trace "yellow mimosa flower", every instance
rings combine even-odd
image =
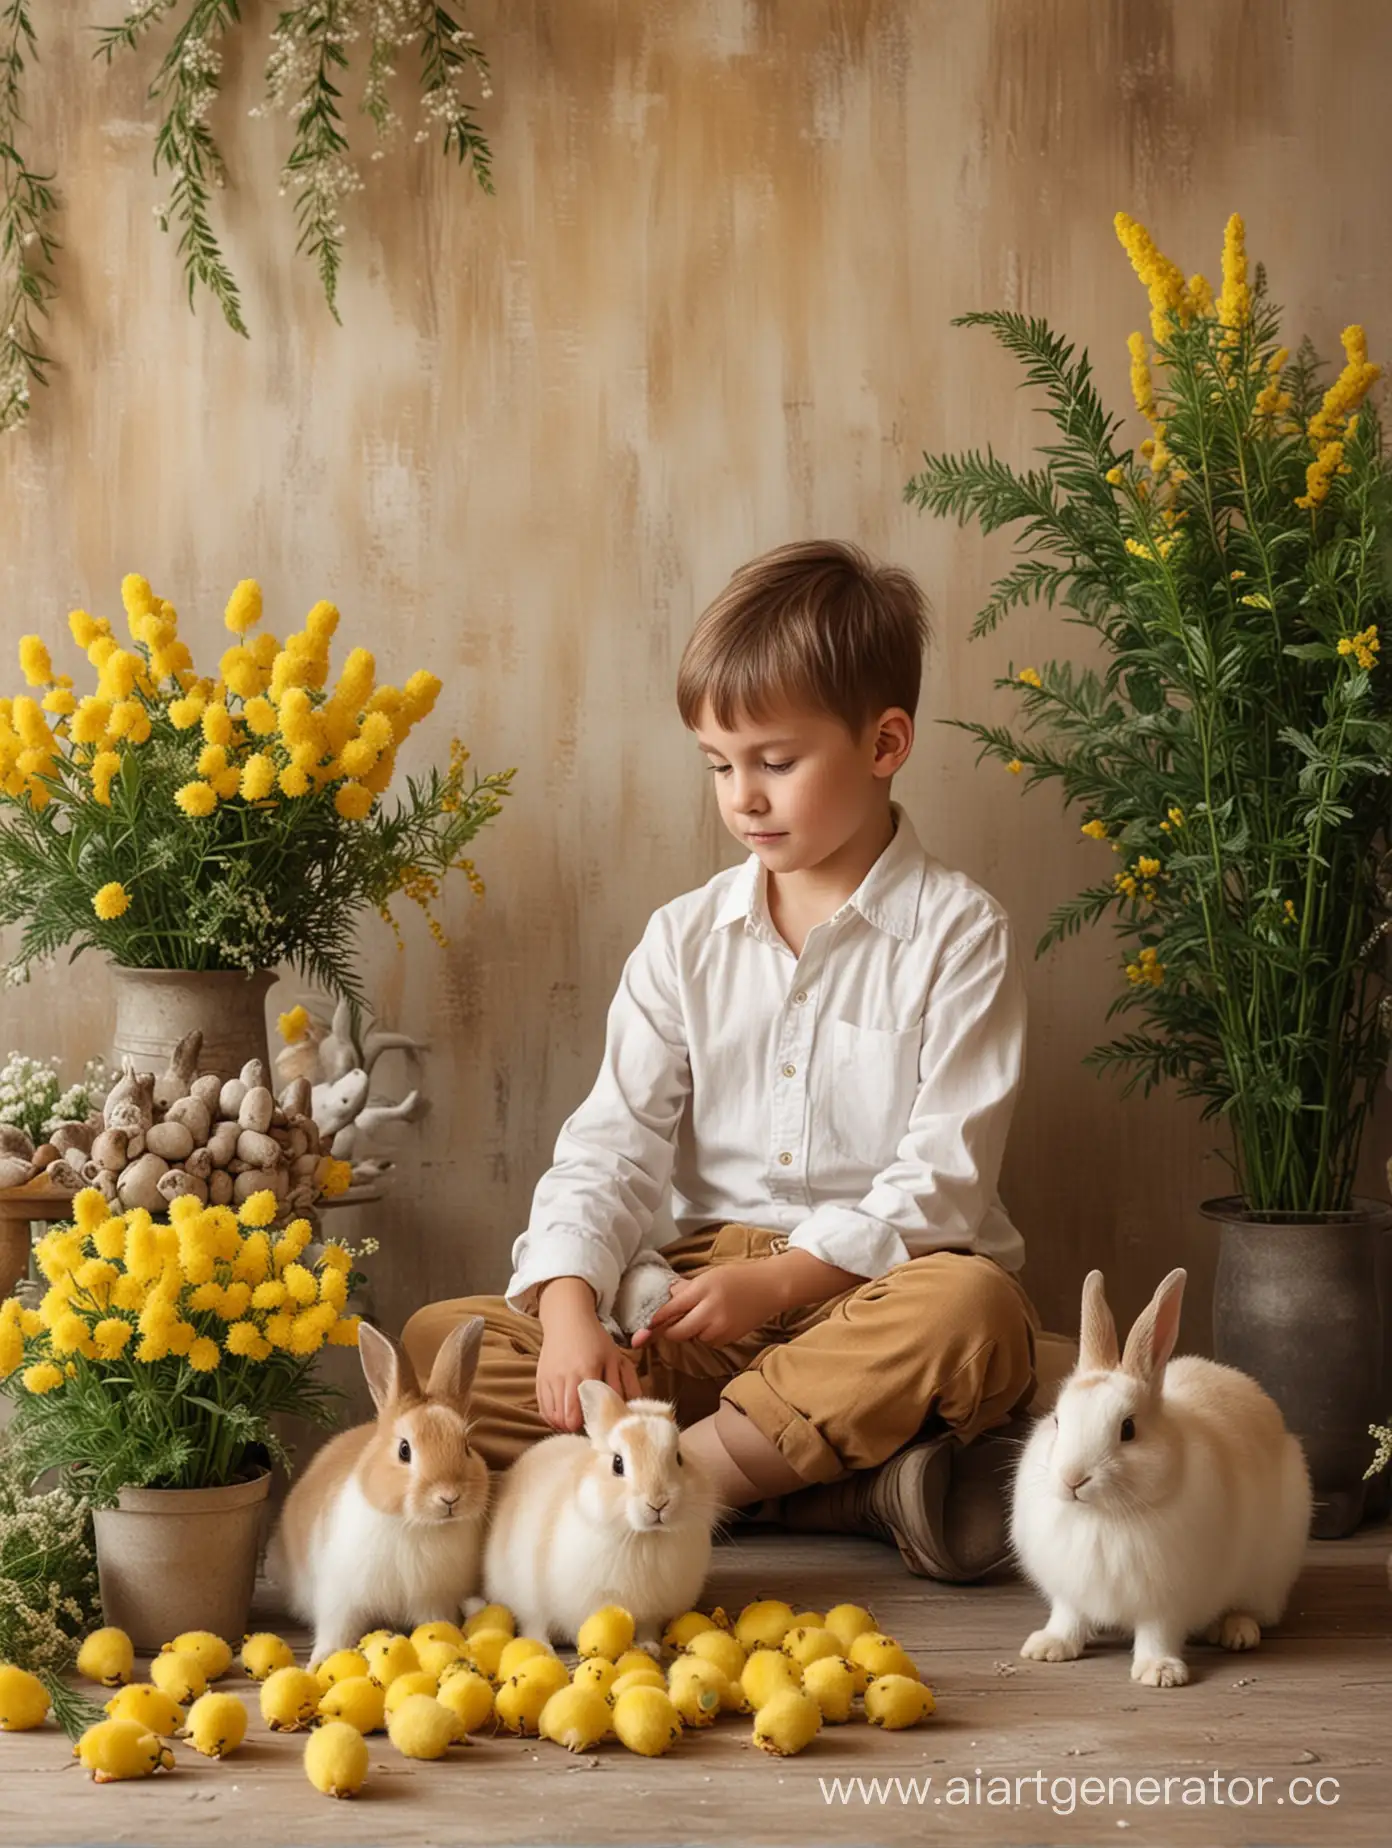
[[[93,908],[98,918],[107,921],[118,919],[130,908],[131,897],[120,882],[109,882],[97,891],[92,900]]]

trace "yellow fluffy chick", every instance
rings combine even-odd
[[[306,1745],[304,1759],[306,1775],[313,1786],[322,1793],[343,1800],[355,1797],[366,1781],[369,1757],[366,1743],[358,1730],[342,1720],[329,1720],[312,1733]]]
[[[73,1753],[98,1784],[147,1776],[160,1769],[174,1769],[174,1756],[164,1739],[131,1720],[112,1718],[88,1728],[73,1749]]]
[[[503,1647],[499,1658],[496,1672],[499,1679],[506,1679],[516,1672],[525,1660],[540,1656],[548,1656],[552,1654],[545,1643],[536,1638],[523,1636],[512,1639]]]
[[[757,1712],[776,1692],[798,1688],[801,1680],[801,1671],[798,1665],[777,1647],[762,1647],[751,1650],[740,1676],[741,1687],[751,1707]]]
[[[232,1662],[233,1650],[220,1636],[206,1631],[192,1631],[181,1634],[163,1646],[162,1653],[180,1653],[192,1655],[198,1660],[207,1682],[211,1683],[226,1673]]]
[[[207,1692],[194,1702],[180,1736],[188,1738],[195,1750],[208,1757],[223,1758],[243,1743],[247,1728],[247,1712],[242,1700],[231,1693]]]
[[[357,1646],[359,1650],[364,1652],[375,1642],[388,1640],[398,1633],[385,1628],[378,1628],[367,1633],[359,1638]]]
[[[589,1751],[606,1736],[610,1725],[610,1710],[603,1696],[591,1688],[569,1684],[550,1695],[540,1713],[538,1728],[540,1736],[563,1746],[573,1752]]]
[[[660,1687],[635,1686],[622,1693],[615,1701],[611,1723],[615,1734],[626,1748],[637,1754],[650,1757],[662,1755],[680,1739],[683,1729],[681,1717],[667,1692]]]
[[[421,1670],[439,1677],[447,1667],[456,1662],[468,1662],[466,1649],[462,1640],[456,1642],[448,1639],[424,1639],[414,1642]]]
[[[344,1721],[364,1735],[380,1730],[384,1726],[386,1691],[364,1674],[339,1681],[323,1693],[319,1702],[319,1714],[324,1718]]]
[[[419,1653],[423,1644],[447,1642],[459,1648],[465,1640],[463,1631],[455,1624],[446,1620],[433,1620],[417,1626],[410,1634],[410,1640]]]
[[[207,1691],[207,1678],[197,1657],[184,1651],[158,1654],[151,1662],[150,1675],[153,1683],[182,1706],[197,1699]]]
[[[368,1664],[365,1655],[359,1650],[349,1648],[335,1651],[311,1669],[322,1691],[326,1691],[342,1680],[368,1676]]]
[[[464,1733],[480,1732],[494,1717],[494,1690],[487,1678],[466,1667],[463,1671],[450,1676],[441,1686],[436,1699],[454,1715]]]
[[[903,1729],[920,1723],[935,1712],[935,1701],[931,1692],[918,1678],[892,1674],[876,1676],[866,1691],[864,1703],[866,1716],[870,1723],[891,1730]]]
[[[616,1676],[610,1686],[607,1696],[611,1703],[633,1688],[649,1686],[665,1691],[667,1682],[662,1670],[654,1663],[649,1663],[646,1667],[632,1670]]]
[[[883,1675],[902,1675],[914,1679],[922,1679],[912,1659],[893,1638],[878,1632],[866,1632],[854,1639],[849,1650],[849,1661],[865,1669],[871,1680]]]
[[[400,1674],[418,1671],[420,1666],[414,1646],[405,1635],[391,1635],[385,1638],[375,1638],[365,1645],[362,1651],[367,1663],[368,1672],[371,1678],[386,1688]]]
[[[681,1655],[673,1662],[669,1671],[669,1692],[674,1705],[686,1726],[701,1727],[712,1724],[720,1712],[729,1708],[729,1683],[727,1677],[712,1663],[691,1655]]]
[[[434,1698],[438,1691],[438,1677],[418,1669],[396,1677],[385,1691],[384,1711],[388,1721],[406,1698],[420,1693]]]
[[[463,1632],[466,1640],[484,1631],[500,1630],[510,1637],[516,1634],[516,1620],[511,1610],[504,1604],[493,1602],[485,1605],[464,1623]]]
[[[717,1626],[710,1617],[698,1611],[693,1610],[681,1614],[667,1625],[662,1636],[662,1643],[668,1648],[679,1651],[687,1649],[691,1641],[699,1634],[716,1631]]]
[[[617,1665],[600,1657],[592,1657],[578,1664],[571,1677],[573,1685],[593,1691],[607,1698],[618,1675]]]
[[[621,1606],[608,1605],[592,1613],[580,1626],[575,1639],[577,1651],[583,1659],[597,1656],[615,1662],[634,1645],[635,1623],[632,1614]]]
[[[825,1616],[824,1627],[834,1633],[840,1640],[844,1654],[857,1635],[877,1631],[877,1626],[871,1613],[865,1608],[852,1603],[841,1603],[829,1609]]]
[[[808,1664],[823,1657],[842,1654],[842,1646],[836,1635],[823,1627],[797,1624],[786,1633],[779,1647],[804,1670]]]
[[[0,1731],[14,1732],[30,1730],[42,1725],[48,1713],[51,1703],[48,1691],[37,1677],[13,1665],[4,1664],[0,1666]]]
[[[615,1665],[620,1676],[634,1670],[657,1666],[656,1652],[635,1647],[622,1652],[616,1660]]]
[[[258,1682],[263,1681],[278,1668],[295,1666],[295,1655],[289,1644],[275,1634],[262,1632],[248,1635],[244,1640],[240,1658],[243,1669],[248,1677]]]
[[[308,1729],[317,1718],[322,1691],[316,1678],[312,1673],[297,1667],[287,1667],[274,1672],[261,1685],[259,1698],[261,1715],[264,1721],[274,1732],[291,1732]]]
[[[495,1698],[495,1710],[500,1723],[510,1732],[536,1735],[542,1710],[550,1696],[569,1684],[569,1676],[564,1664],[557,1658],[549,1655],[528,1658],[500,1685]]]
[[[459,1723],[455,1715],[432,1696],[415,1693],[404,1700],[392,1716],[387,1730],[392,1745],[404,1756],[422,1761],[442,1758],[460,1735]]]
[[[713,1627],[694,1636],[686,1646],[687,1653],[713,1663],[730,1681],[738,1681],[742,1674],[747,1658],[746,1652],[729,1632]]]
[[[500,1629],[485,1629],[472,1633],[465,1641],[465,1659],[473,1664],[478,1671],[494,1681],[499,1680],[502,1652],[512,1640],[511,1632]]]
[[[823,1614],[813,1611],[794,1611],[792,1627],[825,1628],[825,1620]]]
[[[121,1628],[105,1627],[95,1631],[85,1638],[77,1656],[76,1667],[80,1676],[109,1688],[115,1688],[129,1683],[133,1675],[134,1653],[130,1637]]]
[[[808,1664],[803,1673],[802,1690],[817,1701],[824,1721],[834,1724],[844,1723],[850,1719],[854,1700],[859,1690],[856,1671],[843,1656],[823,1656]]]
[[[760,1600],[745,1606],[736,1621],[734,1633],[737,1641],[748,1651],[759,1645],[777,1648],[794,1621],[794,1613],[791,1606],[779,1600]]]
[[[109,1717],[131,1720],[139,1724],[146,1730],[167,1738],[175,1735],[185,1720],[184,1710],[167,1693],[149,1683],[133,1683],[123,1688],[106,1703],[105,1710]]]
[[[778,1756],[794,1755],[805,1749],[822,1727],[822,1713],[819,1704],[811,1695],[799,1689],[786,1689],[776,1693],[754,1716],[753,1740],[762,1750]]]

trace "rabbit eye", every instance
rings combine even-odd
[[[399,1442],[397,1454],[399,1461],[404,1464],[409,1464],[411,1460],[411,1447],[407,1440],[403,1439]]]
[[[1128,1417],[1123,1420],[1120,1431],[1120,1438],[1122,1442],[1128,1442],[1134,1440],[1136,1433],[1134,1418]]]
[[[675,1458],[676,1462],[679,1467],[683,1466],[684,1460],[680,1452],[678,1451]]]
[[[618,1453],[614,1453],[612,1461],[612,1473],[616,1476],[620,1476],[624,1475],[624,1465],[622,1456]]]

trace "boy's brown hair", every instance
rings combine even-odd
[[[763,554],[741,567],[702,615],[685,648],[677,676],[677,703],[684,725],[694,729],[707,703],[717,725],[728,730],[740,718],[765,719],[779,699],[821,710],[841,720],[855,736],[884,709],[899,706],[914,716],[920,692],[923,652],[929,633],[925,599],[913,576],[903,569],[879,565],[858,547],[832,540],[791,543]]]

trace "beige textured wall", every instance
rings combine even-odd
[[[425,1295],[497,1287],[558,1123],[587,1086],[614,977],[652,907],[730,862],[702,771],[670,705],[674,663],[694,615],[738,561],[794,535],[851,536],[920,573],[938,625],[918,749],[900,790],[931,847],[995,890],[1032,946],[1052,905],[1084,879],[1091,852],[1048,792],[1029,796],[935,717],[1007,715],[992,675],[1080,642],[1058,613],[968,646],[968,621],[1006,548],[919,518],[899,498],[922,449],[987,443],[1020,459],[1037,431],[1009,364],[950,315],[1000,303],[1043,314],[1091,349],[1111,397],[1125,392],[1124,340],[1145,306],[1110,229],[1115,208],[1132,209],[1186,267],[1216,272],[1224,217],[1238,207],[1296,328],[1332,347],[1345,320],[1366,319],[1375,354],[1392,338],[1385,208],[1392,10],[1364,0],[479,0],[469,15],[494,59],[497,199],[489,202],[425,150],[367,168],[336,329],[293,245],[266,124],[245,119],[258,91],[256,60],[233,72],[220,121],[238,184],[219,204],[254,337],[238,342],[206,304],[189,316],[169,244],[156,230],[144,68],[93,66],[73,24],[46,33],[33,95],[34,146],[59,166],[66,202],[54,347],[62,366],[26,431],[0,445],[0,651],[81,603],[113,613],[122,572],[146,572],[212,649],[222,597],[241,574],[259,575],[277,626],[329,595],[392,678],[429,664],[448,679],[430,743],[461,731],[484,767],[519,766],[516,799],[478,853],[490,895],[451,894],[444,956],[415,928],[404,959],[375,924],[364,935],[372,986],[392,1024],[433,1035],[434,1114],[411,1145],[418,1163],[379,1219],[386,1313],[398,1320]],[[1226,1183],[1207,1130],[1171,1099],[1124,1103],[1078,1061],[1100,1036],[1115,963],[1100,932],[1032,966],[1030,1062],[1003,1190],[1031,1245],[1028,1278],[1051,1326],[1071,1325],[1082,1271],[1102,1262],[1129,1312],[1172,1261],[1194,1273],[1190,1339],[1205,1340],[1212,1239],[1194,1204]],[[0,1000],[0,1042],[79,1056],[107,1034],[104,970],[91,956]],[[120,10],[107,0],[39,9],[92,24]]]

